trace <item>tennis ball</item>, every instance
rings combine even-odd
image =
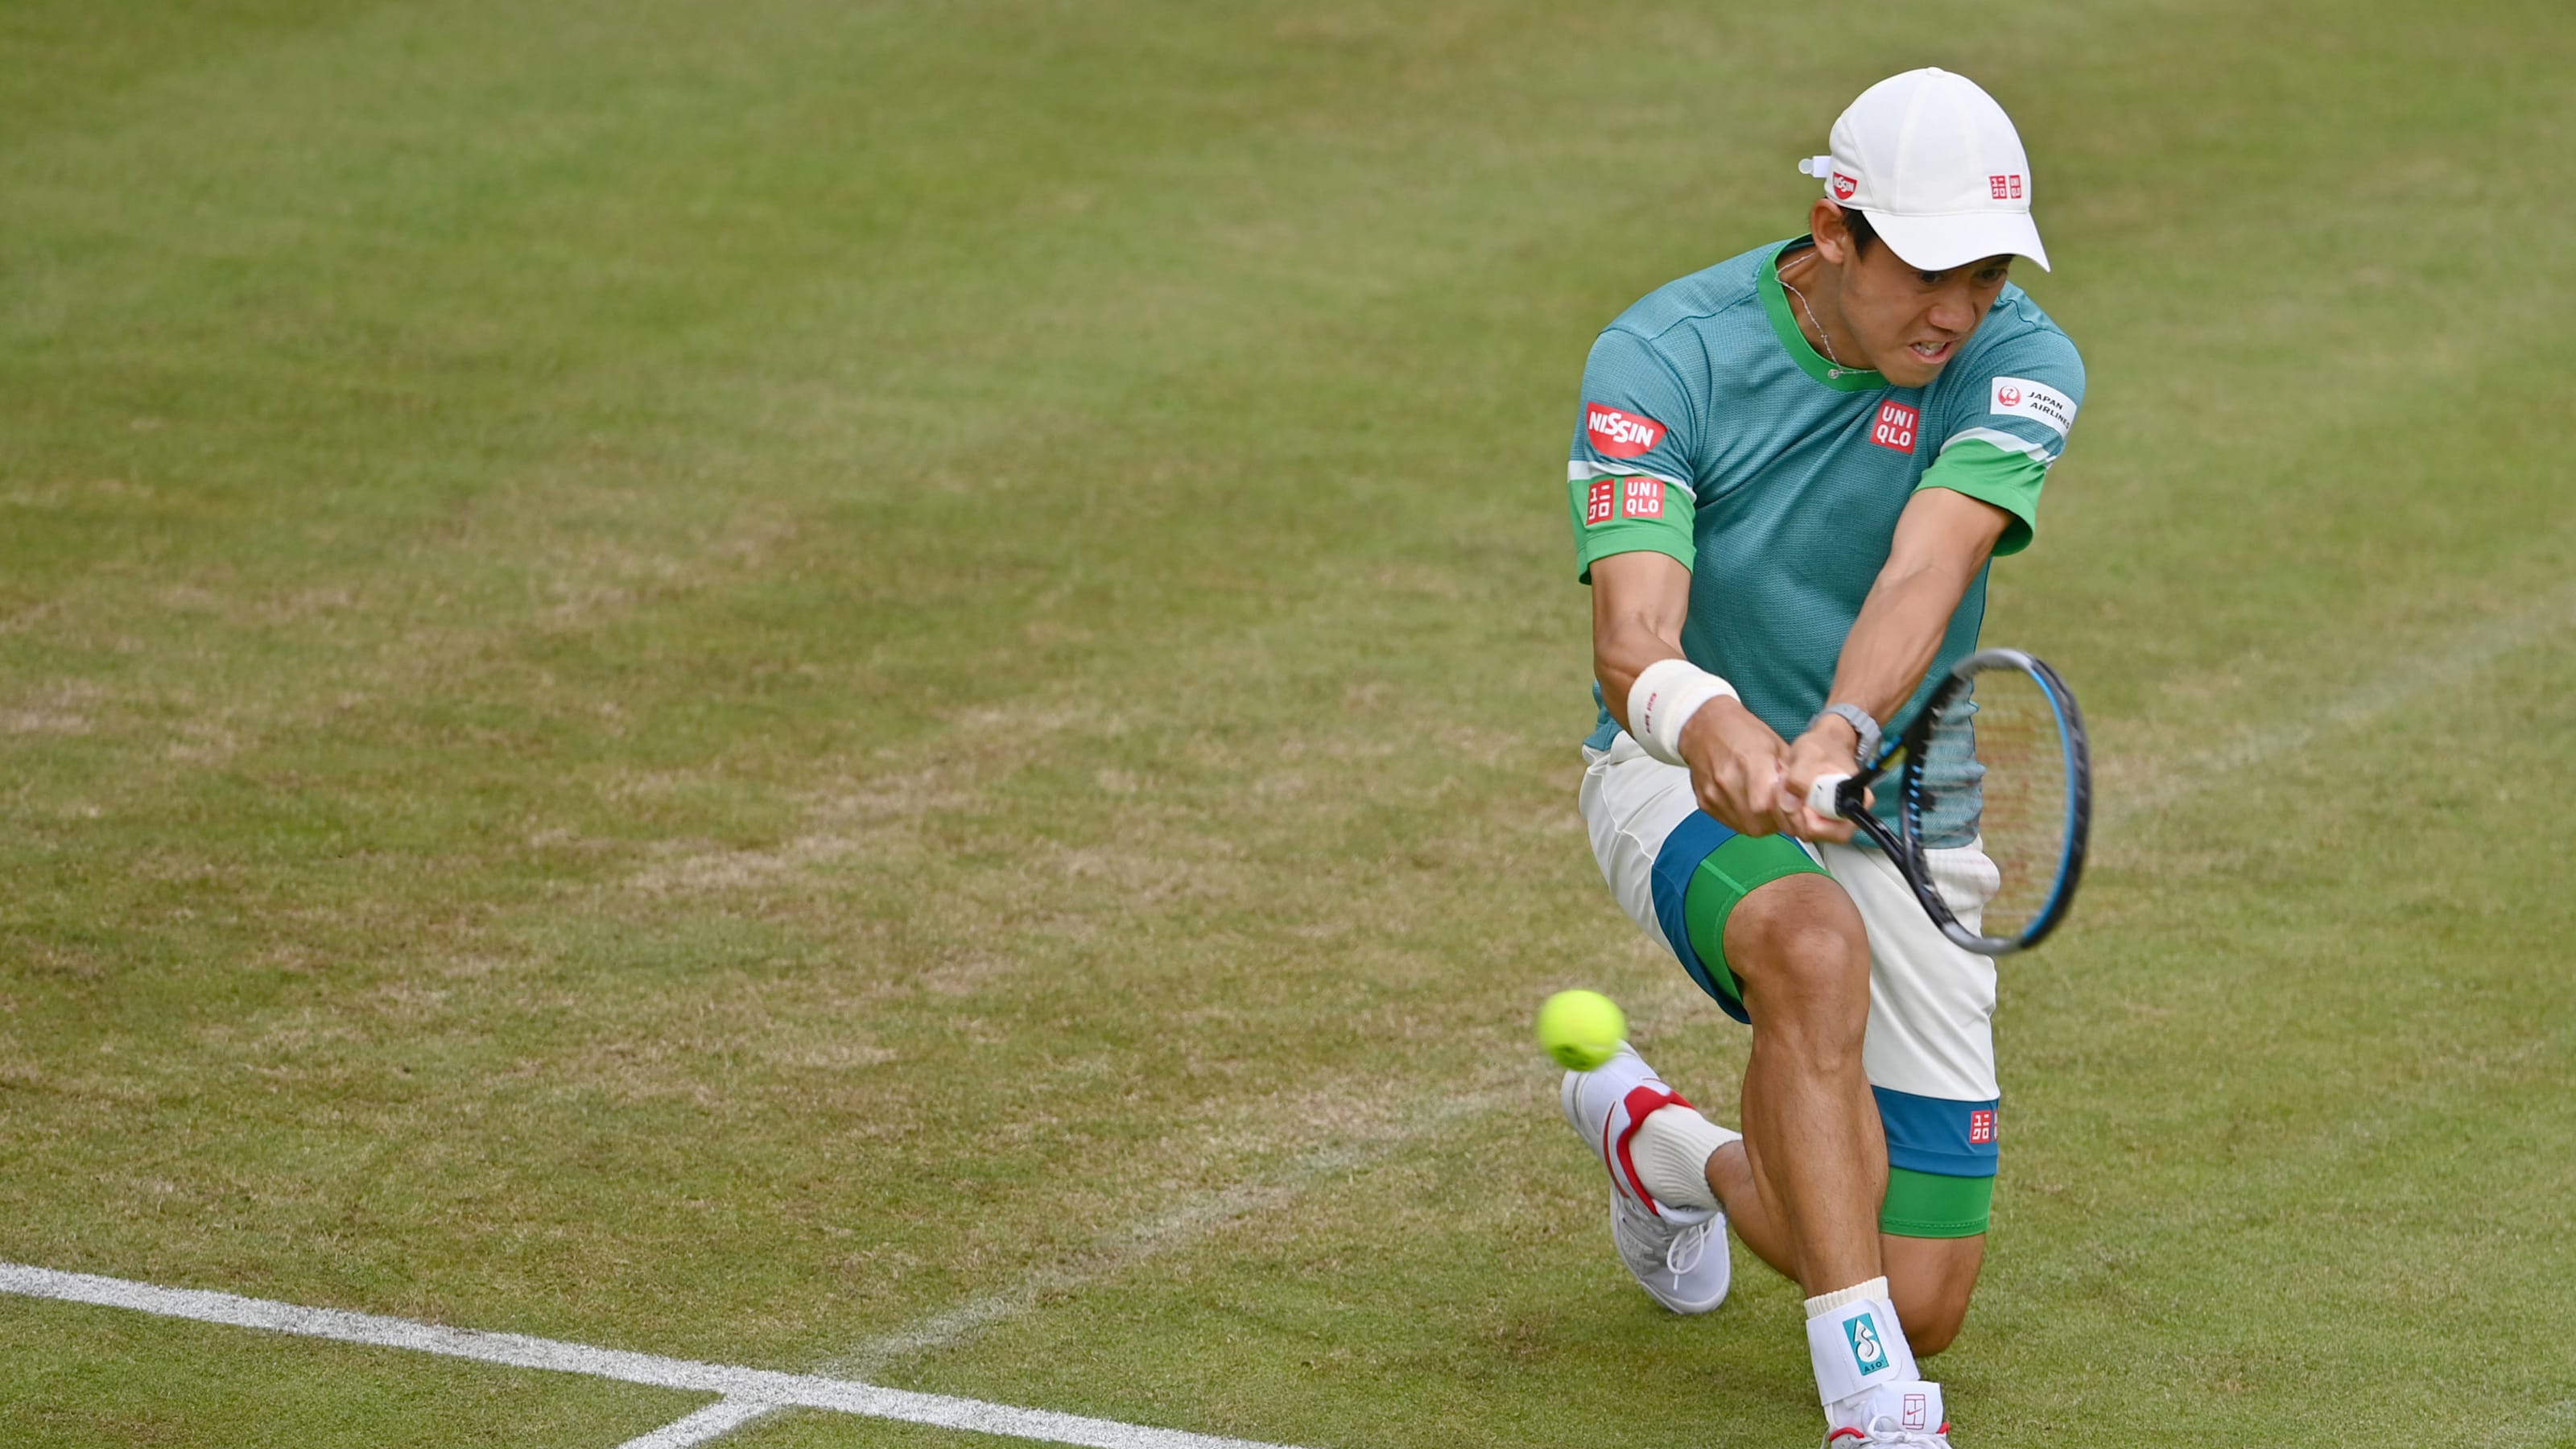
[[[1590,1071],[1617,1055],[1626,1031],[1626,1018],[1617,1003],[1597,992],[1578,989],[1558,992],[1546,1001],[1537,1015],[1536,1036],[1550,1057],[1571,1070]]]

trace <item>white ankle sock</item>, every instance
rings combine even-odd
[[[1717,1150],[1742,1135],[1711,1122],[1692,1107],[1669,1104],[1647,1115],[1630,1141],[1630,1153],[1641,1181],[1656,1201],[1672,1206],[1714,1210],[1721,1206],[1706,1178],[1706,1163]]]

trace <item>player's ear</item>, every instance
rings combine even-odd
[[[1829,264],[1839,267],[1849,261],[1853,253],[1850,234],[1841,208],[1829,199],[1819,198],[1812,207],[1810,217],[1810,231],[1815,240],[1815,249],[1821,259]]]

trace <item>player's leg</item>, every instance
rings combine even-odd
[[[1738,982],[1754,1034],[1742,1095],[1746,1152],[1765,1224],[1778,1224],[1795,1278],[1812,1296],[1879,1276],[1876,1207],[1884,1191],[1886,1157],[1862,1059],[1869,1007],[1869,957],[1862,921],[1839,886],[1821,875],[1793,874],[1770,881],[1733,902],[1722,928],[1724,966]],[[1743,842],[1791,852],[1798,847],[1777,840]],[[1706,897],[1714,887],[1702,884],[1693,893]]]
[[[1754,1033],[1744,1088],[1744,1140],[1712,1150],[1701,1171],[1749,1243],[1805,1289],[1811,1359],[1829,1428],[1839,1432],[1893,1423],[1936,1443],[1943,1424],[1941,1386],[1923,1380],[1883,1258],[1883,1208],[1893,1185],[1881,1104],[1866,1070],[1870,1034],[1876,1027],[1870,935],[1858,906],[1801,846],[1776,839],[1733,841],[1710,855],[1685,905],[1705,976],[1734,985]],[[1787,871],[1730,895],[1784,850],[1815,873]]]
[[[1776,1150],[1753,1154],[1765,1182],[1761,1192],[1741,1195],[1755,1251],[1801,1283],[1864,1281],[1877,1275],[1876,1207],[1884,1189],[1885,1157],[1861,1056],[1868,1019],[1869,959],[1864,924],[1842,891],[1805,847],[1784,838],[1739,837],[1698,809],[1687,771],[1655,761],[1623,735],[1608,751],[1591,753],[1582,793],[1582,809],[1606,881],[1633,919],[1668,946],[1690,975],[1731,1015],[1756,1026],[1745,1092],[1746,1126]],[[1633,1197],[1683,1209],[1717,1210],[1706,1172],[1710,1156],[1737,1136],[1683,1106],[1624,1122],[1627,1144],[1592,1143],[1617,1158],[1610,1176]],[[1608,1122],[1609,1101],[1597,1093],[1589,1116],[1575,1110],[1577,1084],[1568,1080],[1568,1116],[1582,1132],[1595,1115]],[[1629,1067],[1608,1073],[1626,1093]]]
[[[1819,853],[1869,925],[1873,985],[1865,1060],[1889,1151],[1889,1184],[1880,1211],[1882,1254],[1897,1310],[1919,1352],[1936,1352],[1955,1339],[1966,1317],[1982,1263],[1998,1157],[1998,1095],[1992,1028],[1997,979],[1993,960],[1955,947],[1932,926],[1899,873],[1879,853],[1827,845]],[[1932,871],[1955,913],[1973,926],[1992,867],[1973,851],[1935,851]]]
[[[1810,1350],[1829,1423],[1837,1426],[1895,1416],[1908,1428],[1929,1429],[1941,1421],[1940,1387],[1922,1382],[1882,1273],[1875,1211],[1884,1194],[1888,1161],[1864,1066],[1871,1013],[1867,928],[1808,850],[1784,838],[1740,838],[1697,809],[1686,771],[1654,761],[1623,736],[1608,751],[1591,753],[1582,795],[1583,811],[1605,879],[1632,919],[1669,947],[1691,975],[1729,1014],[1756,1026],[1747,1083],[1746,1122],[1762,1139],[1746,1152],[1759,1251],[1811,1288],[1807,1306]],[[1684,1106],[1647,1096],[1587,1095],[1581,1072],[1567,1078],[1568,1117],[1610,1168],[1615,1232],[1624,1209],[1643,1203],[1658,1212],[1691,1201],[1718,1208],[1707,1167],[1737,1137]],[[1625,1053],[1613,1065],[1632,1072],[1643,1066]]]
[[[1929,1238],[1890,1233],[1881,1235],[1881,1256],[1898,1314],[1917,1357],[1935,1356],[1955,1341],[1964,1323],[1984,1257],[1985,1234],[1945,1238]]]
[[[1883,1208],[1880,1256],[1898,1314],[1918,1358],[1937,1354],[1954,1340],[1963,1322],[1983,1262],[1984,1234],[1929,1238],[1885,1232]],[[1713,1196],[1722,1203],[1730,1226],[1749,1249],[1783,1276],[1795,1278],[1796,1255],[1785,1222],[1773,1216],[1756,1181],[1752,1148],[1741,1139],[1722,1143],[1708,1153],[1703,1169]],[[1890,1174],[1901,1185],[1907,1176],[1899,1170]]]
[[[1608,1176],[1612,1238],[1622,1260],[1650,1296],[1677,1313],[1700,1313],[1719,1307],[1731,1282],[1723,1213],[1692,1176],[1692,1167],[1734,1134],[1704,1120],[1629,1047],[1594,1071],[1567,1073],[1560,1092],[1564,1116]],[[1580,804],[1605,881],[1630,917],[1656,940],[1670,944],[1658,903],[1657,866],[1674,834],[1695,835],[1694,820],[1715,824],[1699,812],[1687,771],[1655,761],[1624,734],[1606,751],[1589,750]],[[1677,1197],[1656,1192],[1646,1186],[1647,1178],[1684,1187]],[[1650,1135],[1640,1129],[1659,1118],[1665,1130]],[[1688,1129],[1677,1133],[1671,1128],[1686,1117]],[[1682,929],[1675,914],[1670,931]]]

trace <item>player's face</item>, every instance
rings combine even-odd
[[[1935,273],[1908,265],[1882,238],[1842,267],[1839,304],[1849,329],[1878,370],[1897,386],[1914,387],[1927,385],[1964,346],[2006,282],[2012,257],[2000,255]]]

